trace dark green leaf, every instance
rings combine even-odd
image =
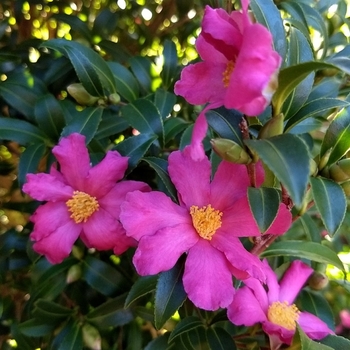
[[[262,160],[284,185],[296,206],[301,206],[308,182],[310,165],[310,159],[307,147],[303,141],[298,136],[290,134],[284,134],[267,139],[253,140],[245,140],[246,144],[258,154]]]
[[[174,105],[176,101],[176,96],[172,93],[169,92],[162,89],[157,89],[156,94],[155,92],[154,103],[155,105],[158,109],[163,119],[169,117],[173,109]]]
[[[145,350],[169,350],[173,348],[173,346],[169,345],[168,342],[170,332],[166,332],[166,333],[156,338],[149,343],[147,345],[144,349]],[[176,349],[175,347],[174,350]]]
[[[165,140],[165,144],[167,144],[172,141],[173,141],[175,137],[183,131],[189,124],[181,118],[177,117],[171,117],[166,119],[165,118],[164,124]]]
[[[39,342],[35,341],[36,340],[31,337],[29,337],[23,334],[20,329],[18,324],[16,322],[12,322],[10,330],[11,338],[16,340],[17,349],[24,350],[31,350],[35,349],[39,346]],[[13,350],[10,348],[9,348],[9,349]]]
[[[18,328],[20,332],[27,336],[32,337],[40,337],[46,335],[47,335],[53,331],[55,326],[52,324],[48,324],[43,320],[34,319],[30,319],[18,325]]]
[[[34,303],[33,316],[40,321],[44,321],[49,324],[56,324],[61,321],[65,319],[69,316],[73,314],[74,310],[60,305],[52,301],[47,300],[43,299],[39,299]]]
[[[236,347],[235,343],[230,335],[227,331],[222,328],[218,327],[211,327],[207,329],[207,337],[209,346],[211,350],[234,350],[237,348]]]
[[[165,40],[163,44],[163,50],[164,62],[163,69],[161,75],[163,82],[164,86],[167,88],[169,87],[171,83],[175,76],[177,69],[177,61],[178,63],[176,47],[173,41],[167,40]]]
[[[190,144],[192,136],[193,130],[193,124],[191,124],[185,129],[181,136],[180,143],[180,149],[184,149],[184,147]]]
[[[315,242],[295,241],[281,241],[274,243],[263,252],[261,253],[260,257],[283,256],[294,256],[300,258],[304,258],[309,260],[333,265],[343,271],[344,267],[341,261],[335,252],[327,247]]]
[[[316,224],[314,220],[308,215],[310,214],[305,213],[304,215],[299,218],[299,220],[301,223],[304,229],[305,233],[309,240],[317,243],[321,243],[321,237],[319,229]]]
[[[182,349],[191,350],[210,350],[207,339],[206,334],[204,327],[198,327],[194,329],[193,329],[188,332],[184,333],[180,336],[181,342],[183,346]]]
[[[278,212],[280,201],[280,196],[277,190],[273,188],[264,187],[256,188],[248,187],[248,197],[250,208],[253,214],[255,220],[262,234],[269,229],[276,217]]]
[[[170,342],[176,338],[184,333],[188,332],[199,327],[203,327],[203,323],[198,317],[194,316],[187,316],[179,322],[171,333],[169,338],[169,342]]]
[[[321,343],[331,347],[334,349],[338,350],[343,349],[350,349],[350,340],[345,338],[341,336],[332,335],[328,335],[328,336],[320,341]]]
[[[91,40],[91,34],[89,29],[86,23],[82,21],[79,17],[70,15],[63,13],[52,14],[51,18],[68,24],[72,29],[73,30],[78,32],[79,33],[83,36],[89,41]]]
[[[132,57],[129,62],[130,63],[131,69],[143,90],[147,93],[148,92],[150,92],[151,88],[151,62],[146,57],[142,57],[138,56],[136,57]]]
[[[143,276],[139,277],[137,281],[135,282],[131,288],[125,301],[125,307],[127,307],[138,299],[147,294],[153,292],[156,288],[158,277],[157,275],[152,275],[150,276]]]
[[[83,347],[83,342],[82,335],[81,326],[78,322],[70,321],[66,325],[56,337],[53,343],[53,350],[81,350]]]
[[[121,63],[125,63],[129,60],[131,56],[123,44],[119,43],[117,43],[107,40],[103,40],[99,42],[98,46],[100,47],[112,57],[113,61],[117,61]]]
[[[156,289],[154,308],[155,306],[155,326],[159,329],[163,326],[166,321],[176,312],[186,299],[187,295],[184,289],[182,282],[183,264],[180,260],[171,270],[160,273]]]
[[[297,328],[290,347],[287,349],[292,350],[331,350],[333,349],[329,347],[318,342],[311,340],[303,331],[297,323]]]
[[[95,135],[95,138],[99,140],[100,139],[104,138],[121,133],[122,131],[126,130],[129,126],[125,119],[117,115],[116,114],[105,109],[103,112],[102,119],[98,127],[98,129]]]
[[[328,179],[317,177],[318,178],[311,177],[310,179],[312,190],[314,200],[317,208],[320,213],[323,222],[329,234],[334,235],[341,225],[344,219],[347,207],[346,197],[343,190],[341,186],[333,181]]]

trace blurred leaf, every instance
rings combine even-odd
[[[186,299],[187,295],[182,284],[183,264],[180,260],[172,269],[164,272],[161,272],[159,276],[156,289],[154,306],[155,308],[155,325],[157,329],[160,329],[169,318],[176,312]]]
[[[333,265],[343,271],[345,270],[343,264],[336,253],[332,250],[327,247],[315,242],[297,241],[293,241],[282,241],[274,243],[263,252],[260,255],[260,257],[285,256],[294,256],[300,259],[304,258],[309,260]]]
[[[175,203],[177,200],[177,192],[174,185],[172,183],[167,170],[168,166],[168,162],[165,160],[160,158],[152,157],[145,157],[141,160],[144,160],[146,162],[154,169],[164,185],[167,191],[167,193],[172,199]]]
[[[151,74],[151,63],[149,59],[145,57],[135,56],[136,57],[132,57],[129,61],[131,68],[131,69],[139,83],[144,92],[147,93],[151,91],[151,81],[152,83]]]
[[[95,136],[96,139],[100,139],[104,138],[121,133],[129,127],[129,125],[124,118],[121,117],[117,115],[111,111],[104,109],[103,111],[102,118],[101,122],[100,122],[96,133]]]
[[[154,102],[155,105],[158,109],[163,119],[164,119],[170,116],[170,115],[173,110],[174,105],[176,102],[176,96],[172,93],[169,92],[162,89],[158,89],[155,93]]]
[[[329,234],[331,235],[335,234],[340,227],[344,219],[347,207],[346,197],[342,188],[340,185],[331,180],[319,177],[315,178],[311,176],[310,180],[313,196],[317,208],[320,213],[323,222]]]
[[[35,349],[39,346],[39,342],[34,339],[31,337],[24,335],[21,331],[19,326],[16,322],[12,322],[10,330],[11,338],[15,340],[17,344],[16,344],[18,349],[23,350],[31,350]]]
[[[163,69],[161,73],[161,77],[163,81],[165,88],[168,88],[172,82],[172,81],[175,77],[176,72],[177,70],[177,66],[178,60],[177,55],[176,46],[174,42],[170,40],[165,40],[163,44],[163,50],[164,62]]]
[[[334,349],[338,350],[342,349],[346,349],[350,348],[350,340],[341,336],[332,335],[328,335],[327,337],[322,339],[320,342],[323,344],[330,346]]]
[[[51,18],[68,24],[71,28],[73,30],[79,33],[86,39],[89,41],[91,40],[91,34],[89,29],[86,23],[82,21],[79,17],[70,15],[63,13],[54,13],[51,17]]]
[[[191,330],[185,333],[184,333],[180,336],[181,342],[183,346],[182,349],[191,350],[210,350],[208,342],[206,335],[206,332],[204,327],[198,327],[196,328]]]
[[[18,328],[20,332],[27,336],[32,337],[40,337],[46,335],[47,335],[53,331],[55,326],[52,324],[48,324],[44,321],[36,319],[30,319],[18,325]]]
[[[131,56],[129,52],[126,49],[124,45],[120,43],[116,43],[109,40],[103,40],[99,42],[98,46],[100,47],[111,56],[114,61],[118,61],[120,63],[125,63],[129,60]],[[109,64],[115,62],[106,62]]]
[[[267,139],[253,140],[245,140],[245,143],[259,155],[261,159],[283,184],[297,207],[301,205],[308,183],[310,164],[310,159],[306,145],[298,136],[290,134],[284,134]]]
[[[170,334],[169,341],[170,342],[176,338],[177,337],[193,329],[195,329],[199,327],[203,327],[203,322],[196,316],[187,316],[178,323],[174,329]]]
[[[26,175],[29,173],[35,173],[38,171],[38,167],[41,160],[45,154],[47,149],[45,144],[41,143],[35,143],[37,144],[32,144],[27,147],[21,155],[18,168],[18,177],[19,185],[21,188],[26,181]]]
[[[73,133],[79,133],[86,136],[86,143],[89,143],[93,137],[94,137],[102,118],[103,109],[100,107],[86,107],[85,109],[79,112],[77,110],[74,115],[74,119],[63,129],[61,136],[67,136]]]
[[[139,87],[137,81],[131,72],[126,68],[122,65],[116,62],[108,62],[108,65],[111,70],[115,80],[117,91],[120,95],[128,101],[131,102],[137,99],[139,95]]]
[[[67,318],[74,313],[74,310],[63,306],[51,301],[43,299],[38,299],[34,304],[34,308],[32,312],[33,316],[38,320],[46,322],[48,324],[56,324],[61,321]]]
[[[164,125],[165,141],[165,145],[174,140],[174,138],[190,125],[189,124],[189,123],[178,117],[171,117],[164,120]]]
[[[209,346],[211,350],[235,350],[237,349],[235,343],[232,338],[230,334],[224,329],[219,327],[211,327],[207,329],[207,337]]]
[[[140,276],[133,285],[130,290],[125,301],[125,307],[129,306],[138,299],[147,294],[153,292],[156,288],[158,277],[157,275],[152,275],[150,276]]]
[[[169,350],[173,348],[174,347],[168,344],[169,335],[171,334],[170,332],[166,332],[166,333],[154,339],[150,342],[147,345],[144,349],[145,350]]]
[[[83,344],[81,327],[80,323],[76,322],[77,321],[70,320],[55,338],[52,344],[52,350],[79,350],[83,349]]]
[[[262,233],[266,232],[270,227],[274,221],[277,215],[279,207],[280,201],[280,196],[277,190],[273,188],[264,187],[256,188],[248,187],[248,198],[251,211],[258,226],[261,232]]]

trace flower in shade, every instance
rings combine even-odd
[[[59,171],[52,167],[50,173],[27,174],[27,182],[23,187],[23,191],[37,200],[48,202],[38,207],[31,219],[34,223],[34,229],[30,236],[34,242],[33,249],[37,252],[44,255],[52,263],[59,263],[70,254],[74,242],[80,237],[87,247],[102,250],[113,249],[116,254],[120,254],[131,246],[135,246],[136,240],[126,236],[123,228],[119,221],[120,205],[128,192],[136,190],[149,191],[149,186],[141,182],[133,181],[120,181],[123,177],[128,165],[128,157],[122,157],[117,151],[108,151],[104,159],[98,164],[91,167],[88,151],[85,145],[85,136],[75,133],[61,139],[58,145],[54,147],[52,151],[59,163]]]
[[[190,300],[198,307],[209,310],[213,310],[230,305],[234,291],[232,276],[242,279],[252,276],[264,281],[263,263],[243,247],[239,237],[250,236],[261,236],[258,227],[251,213],[247,197],[247,189],[250,184],[246,166],[221,161],[211,182],[211,165],[207,156],[195,161],[191,156],[191,146],[187,146],[183,151],[172,152],[169,157],[169,175],[178,192],[178,205],[162,192],[154,191],[147,193],[136,191],[128,194],[121,208],[120,219],[128,235],[139,241],[133,260],[137,272],[141,275],[152,275],[171,269],[176,263],[182,254],[186,252],[183,280],[184,288]],[[283,234],[291,225],[291,214],[282,203],[277,216],[268,233]],[[263,180],[263,170],[260,163],[257,167],[257,183],[261,184]]]
[[[282,343],[290,344],[296,329],[297,322],[301,328],[310,338],[318,340],[334,332],[327,325],[327,324],[313,314],[306,312],[301,312],[293,302],[309,277],[313,272],[312,268],[299,260],[293,261],[288,269],[284,274],[282,279],[279,283],[276,275],[265,259],[264,263],[267,280],[267,291],[259,281],[253,278],[249,278],[244,281],[245,286],[239,289],[235,294],[232,302],[228,309],[228,317],[233,324],[238,325],[252,326],[257,323],[261,323],[264,332],[268,334],[270,338],[271,349],[278,349]]]

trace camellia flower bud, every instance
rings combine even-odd
[[[108,98],[109,100],[112,104],[117,104],[119,103],[121,99],[119,94],[118,93],[114,93],[110,95],[109,96]]]
[[[82,332],[84,344],[90,349],[97,350],[101,350],[101,337],[97,329],[90,324],[86,323],[85,323],[82,328]]]
[[[322,157],[319,162],[318,166],[319,170],[322,170],[327,164],[332,151],[332,148],[331,148],[326,151],[326,152]]]
[[[332,165],[329,169],[329,174],[331,178],[337,182],[343,182],[349,180],[350,180],[350,159],[343,159]]]
[[[88,93],[81,83],[74,83],[67,86],[67,90],[70,95],[75,99],[78,104],[85,106],[90,106],[95,104],[99,99],[99,97],[93,96]]]
[[[78,264],[74,264],[76,265],[71,266],[68,271],[66,279],[66,283],[69,284],[74,282],[80,279],[82,275],[82,269],[80,265]]]
[[[252,160],[248,153],[237,143],[229,139],[217,138],[210,141],[212,146],[214,150],[220,157],[229,162],[239,164],[249,164]]]
[[[259,138],[262,139],[271,137],[279,135],[283,133],[284,121],[284,114],[280,113],[268,121],[261,129],[259,133]]]
[[[350,196],[350,180],[346,181],[342,183],[341,182],[341,186],[346,196]]]
[[[311,276],[308,281],[308,284],[311,289],[316,290],[320,290],[326,287],[327,286],[329,281],[327,276],[323,273],[322,273],[315,271]]]

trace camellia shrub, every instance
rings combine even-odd
[[[350,349],[350,217],[347,204],[350,193],[350,57],[348,8],[346,0],[294,1],[250,0],[233,1],[132,0],[14,1],[0,2],[0,348],[6,350],[81,350],[167,350]]]

